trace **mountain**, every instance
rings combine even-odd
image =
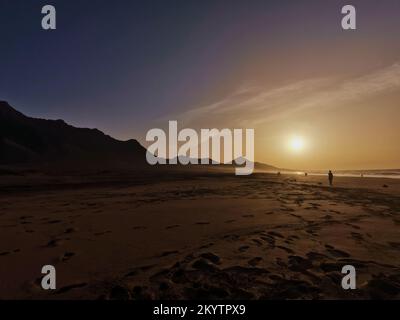
[[[259,162],[254,162],[254,169],[262,171],[277,171],[281,170],[281,169],[271,165]],[[244,157],[240,157],[234,160],[234,164],[237,165],[241,164],[241,166],[244,166],[244,163],[248,160]]]
[[[137,140],[119,141],[109,136],[97,129],[77,128],[67,124],[62,120],[50,120],[31,118],[14,109],[6,101],[0,101],[0,165],[26,165],[62,167],[71,169],[94,168],[134,168],[148,166],[146,159],[146,150]],[[266,164],[255,162],[255,169],[262,170],[278,170],[277,168]]]
[[[0,101],[0,164],[4,165],[19,164],[34,164],[49,165],[54,164],[70,166],[89,166],[130,165],[135,166],[146,165],[146,150],[137,140],[120,141],[113,138],[96,129],[77,128],[67,124],[62,120],[47,120],[28,117],[14,109],[6,101]]]

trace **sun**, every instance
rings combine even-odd
[[[305,145],[305,142],[303,138],[299,136],[295,136],[291,138],[289,142],[289,146],[292,151],[299,152],[303,150]]]

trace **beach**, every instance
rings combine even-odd
[[[400,180],[380,178],[335,177],[333,188],[328,185],[327,177],[319,176],[281,175],[262,173],[239,177],[229,170],[190,170],[135,172],[99,172],[95,174],[44,174],[32,172],[17,174],[2,173],[0,183],[0,299],[400,299]],[[44,291],[41,287],[41,268],[45,265],[54,265],[57,271],[57,290]],[[346,265],[353,265],[357,272],[357,290],[344,290],[341,285],[342,269]]]

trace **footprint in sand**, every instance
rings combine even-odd
[[[21,251],[18,247],[17,249],[16,249],[9,251],[2,252],[1,251],[0,256],[4,256],[9,255],[13,253],[17,253]]]
[[[359,241],[363,241],[364,239],[363,235],[359,233],[353,232],[351,232],[351,237],[356,240]]]
[[[29,215],[27,216],[20,216],[19,219],[24,220],[31,218],[32,218],[34,217]]]
[[[75,257],[75,253],[71,252],[65,252],[63,256],[59,259],[63,262],[66,262],[72,258],[74,255]]]
[[[28,290],[30,290],[32,289],[36,291],[39,290],[43,290],[41,285],[42,279],[42,277],[39,277],[34,280],[30,281],[25,284],[27,286]]]
[[[309,269],[313,266],[311,261],[302,257],[298,256],[289,256],[289,269],[293,271],[299,272],[308,270]]]
[[[51,240],[44,246],[49,248],[53,247],[56,247],[62,244],[62,240],[60,239],[55,239]]]
[[[286,252],[290,254],[294,254],[294,251],[289,248],[282,246],[277,246],[275,247],[285,251]]]
[[[316,236],[318,236],[318,234],[315,229],[311,228],[307,228],[309,229],[306,229],[306,232],[311,235]]]
[[[309,206],[304,208],[306,209],[304,210],[313,210],[317,208],[310,206]]]
[[[260,239],[261,239],[269,244],[270,246],[275,247],[275,239],[273,237],[269,236],[261,236]]]
[[[349,256],[351,255],[344,251],[336,249],[333,247],[329,245],[325,245],[326,248],[329,253],[335,257],[339,258],[346,257],[351,257]]]
[[[250,247],[246,245],[244,246],[239,247],[239,249],[237,249],[241,252],[244,252],[248,250]]]
[[[74,284],[66,286],[63,287],[58,290],[57,293],[58,294],[66,293],[67,292],[74,289],[82,288],[88,285],[86,284],[88,283],[77,283],[79,284]]]
[[[144,230],[148,228],[145,226],[135,226],[131,228],[134,230]]]
[[[291,216],[292,216],[303,221],[305,221],[305,220],[302,216],[295,214],[291,214]]]
[[[276,258],[276,264],[281,267],[286,268],[287,268],[287,264],[280,258]]]
[[[201,257],[213,263],[213,264],[217,264],[220,263],[220,257],[210,252],[205,253],[201,254]]]
[[[196,260],[192,265],[193,268],[198,270],[207,271],[214,271],[216,268],[213,264],[209,263],[209,261],[203,258],[199,258],[201,259]]]
[[[166,251],[161,254],[160,257],[164,257],[172,255],[179,253],[179,251],[175,250],[171,251]]]
[[[70,227],[72,228],[67,228],[64,233],[68,234],[73,233],[77,231],[77,229]]]
[[[138,274],[138,270],[135,270],[131,271],[124,275],[124,278],[127,278],[135,276]]]
[[[311,202],[309,204],[314,207],[317,207],[315,208],[322,206],[320,204]]]
[[[211,223],[209,222],[197,222],[194,224],[199,225],[208,225]]]
[[[311,260],[319,260],[317,261],[323,260],[329,257],[325,255],[320,253],[311,251],[312,252],[309,252],[305,255]]]
[[[257,257],[250,259],[248,262],[249,265],[253,267],[257,266],[263,259],[260,257]]]
[[[200,249],[205,249],[209,248],[215,244],[213,243],[210,243],[206,244],[200,247]]]
[[[350,265],[354,266],[357,270],[359,269],[363,269],[367,268],[367,263],[363,261],[349,258],[341,258],[337,260],[344,265]],[[390,267],[394,267],[392,266],[387,266]]]
[[[171,225],[164,228],[168,230],[170,229],[174,229],[180,227],[180,225]]]
[[[247,218],[254,218],[254,215],[252,214],[245,214],[247,215],[242,215],[242,217]]]
[[[269,234],[269,235],[273,237],[285,238],[284,237],[284,236],[277,232],[271,231],[267,233]]]
[[[389,245],[394,249],[400,250],[400,243],[398,242],[389,242]]]
[[[103,235],[112,233],[112,231],[108,230],[106,231],[95,233],[93,234],[96,236],[102,236]]]
[[[236,221],[237,220],[228,220],[224,222],[226,223],[229,224],[227,223],[232,223]]]
[[[49,224],[57,224],[63,222],[62,220],[51,220],[45,223]]]
[[[347,226],[349,226],[354,229],[358,230],[362,229],[358,226],[350,223],[346,223]]]
[[[223,239],[225,239],[233,241],[238,240],[240,238],[239,235],[234,234],[231,234],[223,236]]]
[[[261,240],[257,239],[252,239],[253,242],[258,246],[262,246],[263,244],[263,242]]]
[[[336,285],[341,282],[343,275],[341,272],[337,271],[333,271],[329,272],[326,272],[326,276],[327,280],[328,278]]]

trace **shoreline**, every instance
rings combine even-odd
[[[334,177],[339,177],[360,178],[378,178],[383,179],[381,178],[394,179],[400,179],[400,173],[398,174],[370,174],[366,173],[361,176],[361,174],[343,173],[338,173],[332,172],[334,173]],[[298,170],[294,171],[288,171],[284,170],[280,171],[278,170],[274,171],[268,170],[257,170],[256,168],[255,173],[265,173],[276,174],[279,172],[283,175],[287,175],[304,176],[306,172],[309,176],[327,176],[327,173],[320,173],[305,171]]]

